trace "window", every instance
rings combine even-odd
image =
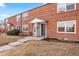
[[[67,21],[66,27],[66,31],[69,32],[75,32],[75,21]]]
[[[27,17],[28,16],[28,12],[26,12],[22,14],[23,17]]]
[[[28,20],[28,17],[22,17],[22,20]]]
[[[17,21],[19,21],[21,17],[21,15],[17,15],[16,17]]]
[[[17,29],[20,30],[20,26],[17,26]]]
[[[74,3],[58,3],[57,6],[57,11],[58,13],[61,12],[71,11],[76,9],[76,4]]]
[[[66,9],[67,11],[72,10],[76,9],[75,8],[75,4],[71,3],[67,3],[66,5]]]
[[[27,28],[23,28],[23,32],[25,32],[29,30]]]
[[[58,3],[57,6],[57,12],[64,12],[65,10],[65,4],[63,3]]]
[[[58,32],[65,32],[65,22],[61,21],[62,22],[57,22]]]
[[[74,20],[70,21],[58,21],[57,24],[57,32],[60,33],[76,33],[76,21]]]
[[[28,12],[26,12],[22,14],[22,18],[23,20],[27,20]]]
[[[23,25],[22,28],[22,32],[27,32],[28,30],[28,25]]]

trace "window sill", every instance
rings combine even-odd
[[[77,9],[71,9],[73,10],[68,10],[61,12],[57,12],[57,14],[64,13],[75,11]]]
[[[58,33],[69,34],[76,34],[76,32],[56,32]]]
[[[70,10],[66,10],[65,12],[73,11],[77,9],[72,9]]]
[[[76,32],[66,32],[66,34],[76,34]]]

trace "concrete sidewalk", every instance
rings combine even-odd
[[[14,42],[9,43],[6,45],[0,46],[0,52],[4,51],[15,48],[17,46],[22,44],[31,40],[41,40],[45,38],[43,37],[39,37],[27,36],[29,37],[24,37],[24,39],[20,39]]]

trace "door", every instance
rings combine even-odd
[[[41,24],[41,36],[45,36],[45,24]]]
[[[33,32],[33,36],[39,36],[37,37],[41,36],[41,24],[37,23],[34,24]]]
[[[39,22],[37,25],[37,36],[40,37],[41,35],[41,24]]]

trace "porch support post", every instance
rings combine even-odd
[[[45,22],[45,38],[47,38],[47,22]]]
[[[35,36],[37,36],[37,23],[35,23]]]

